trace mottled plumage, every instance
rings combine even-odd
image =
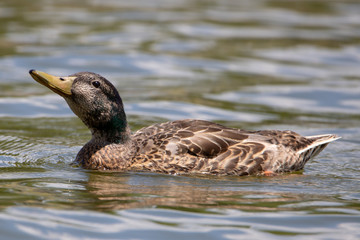
[[[325,148],[327,144],[339,138],[333,134],[305,137],[301,136],[295,132],[270,130],[256,131],[248,131],[226,127],[209,121],[187,119],[157,124],[143,128],[132,134],[127,123],[122,101],[116,89],[109,81],[97,74],[88,72],[82,72],[66,77],[57,77],[31,69],[30,74],[37,81],[64,97],[72,110],[89,128],[92,133],[92,139],[81,149],[76,158],[75,162],[88,169],[114,170],[121,171],[147,171],[176,174],[195,174],[202,173],[222,175],[243,175],[277,173],[302,170],[306,162],[315,156]]]

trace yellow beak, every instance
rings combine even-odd
[[[29,72],[33,79],[40,83],[41,84],[47,87],[56,93],[62,96],[68,96],[72,95],[71,90],[73,82],[76,78],[77,77],[58,77],[48,74],[47,73],[35,70],[30,70]]]

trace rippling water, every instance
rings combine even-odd
[[[94,0],[69,1],[65,0],[39,0],[33,1],[3,0],[0,4],[0,230],[3,239],[286,239],[359,239],[360,221],[360,150],[360,3],[356,1],[292,1],[270,0],[249,1],[215,0],[196,1],[178,0],[134,1]],[[233,127],[249,129],[290,129],[305,135],[334,133],[343,137],[306,165],[304,172],[270,177],[172,176],[148,173],[107,173],[80,169],[69,165],[81,147],[90,137],[88,130],[73,114],[62,99],[31,79],[27,71],[33,68],[57,75],[64,75],[87,70],[99,73],[111,80],[120,91],[133,130],[153,123],[184,118],[197,118],[211,120]]]

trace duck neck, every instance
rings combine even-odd
[[[125,116],[119,116],[117,117],[112,117],[110,121],[95,126],[89,127],[92,133],[92,139],[86,144],[83,147],[79,152],[75,160],[76,163],[87,169],[106,169],[119,170],[126,169],[129,165],[135,153],[134,143],[131,139],[131,131],[127,124]]]
[[[130,140],[131,136],[131,132],[126,119],[125,113],[117,115],[116,115],[111,118],[110,121],[107,122],[95,127],[90,127],[91,133],[92,131],[93,140],[103,142],[122,144],[126,143]]]

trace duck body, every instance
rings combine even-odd
[[[250,131],[226,127],[222,125],[203,120],[187,119],[156,124],[143,128],[132,134],[127,123],[122,101],[116,89],[109,81],[95,73],[83,72],[66,77],[57,77],[35,70],[30,70],[31,76],[37,81],[65,98],[73,112],[88,126],[92,133],[92,139],[79,151],[74,162],[85,168],[90,169],[125,171],[148,171],[173,174],[191,174],[244,175],[276,173],[296,171],[303,169],[306,162],[313,158],[331,142],[340,138],[333,134],[304,137],[292,131],[282,131],[272,130]]]
[[[187,119],[152,125],[139,130],[133,134],[130,141],[125,144],[117,144],[111,143],[96,144],[92,140],[81,150],[76,158],[75,162],[88,169],[131,171],[148,171],[172,174],[205,174],[228,175],[247,175],[269,173],[289,172],[303,169],[306,162],[322,151],[329,142],[334,141],[337,137],[333,135],[323,135],[308,137],[303,137],[292,131],[265,130],[261,131],[248,131],[226,127],[212,122],[192,119]]]

